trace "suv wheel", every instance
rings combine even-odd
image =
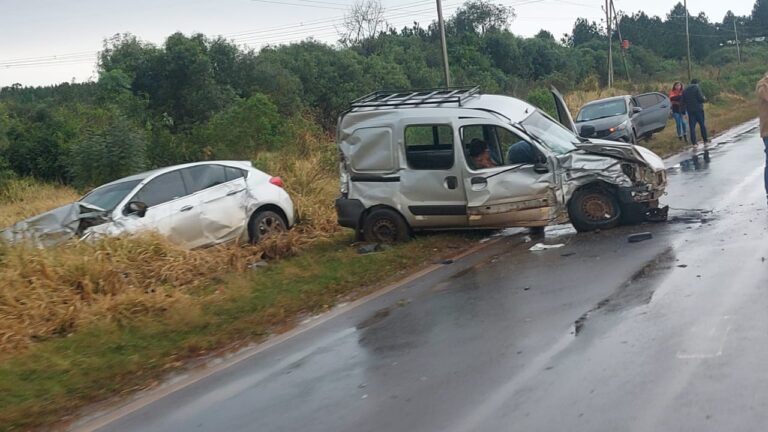
[[[607,229],[615,227],[619,222],[621,218],[621,209],[617,200],[613,193],[605,188],[597,186],[593,186],[577,190],[573,195],[568,205],[569,215],[571,222],[578,232],[585,232],[600,229]]]
[[[365,240],[369,242],[384,243],[393,243],[406,241],[410,239],[409,227],[403,218],[398,213],[393,210],[384,208],[380,208],[372,211],[365,219],[363,225],[363,235]]]

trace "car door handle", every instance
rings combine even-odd
[[[233,190],[229,192],[225,195],[230,196],[240,193],[246,189],[240,189],[238,190]]]
[[[472,191],[478,191],[483,190],[487,187],[488,183],[487,179],[484,177],[472,177],[470,181]]]
[[[453,176],[449,176],[445,178],[444,186],[448,189],[453,190],[457,188],[458,186],[458,181],[457,177]]]
[[[184,212],[189,211],[193,209],[193,207],[192,205],[188,205],[183,207],[180,209],[180,212]]]

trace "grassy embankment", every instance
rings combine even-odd
[[[94,244],[69,244],[45,250],[18,247],[0,247],[0,400],[0,429],[15,428],[23,429],[60,420],[91,402],[154,385],[164,374],[183,366],[185,360],[252,342],[291,327],[301,315],[325,311],[343,299],[356,298],[415,269],[452,254],[474,242],[472,235],[449,234],[428,236],[374,255],[357,256],[350,233],[337,228],[332,203],[337,187],[335,153],[328,137],[309,134],[299,137],[302,151],[289,155],[260,155],[257,162],[271,173],[282,175],[297,205],[302,223],[286,237],[257,247],[232,245],[196,251],[183,251],[158,238],[110,239]],[[75,190],[23,180],[10,182],[0,190],[0,222],[1,226],[71,200],[78,195]],[[720,130],[754,117],[753,105],[736,96],[722,94],[718,103],[707,108],[710,129]],[[644,144],[664,155],[682,148],[671,127]],[[569,105],[579,107],[581,101],[623,92],[615,89],[612,93],[579,93],[568,96]],[[251,271],[248,266],[266,256],[280,258],[265,268]]]

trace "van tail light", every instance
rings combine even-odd
[[[271,177],[269,181],[272,184],[281,188],[283,188],[285,187],[283,181],[280,177]]]

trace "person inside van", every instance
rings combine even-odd
[[[490,151],[487,143],[479,138],[475,138],[470,142],[469,149],[469,154],[471,158],[473,167],[475,169],[492,168],[498,166],[491,157]]]

